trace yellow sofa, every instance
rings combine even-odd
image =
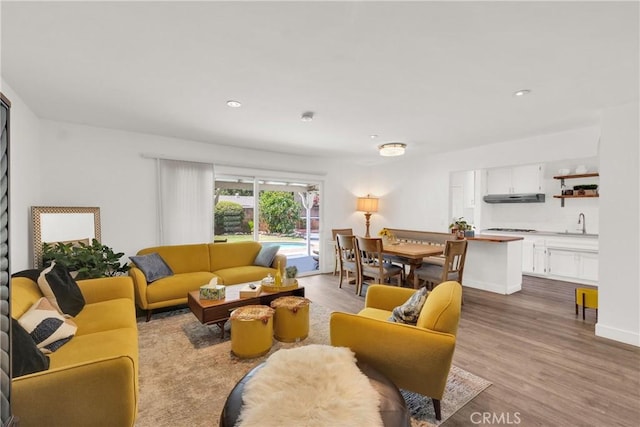
[[[394,307],[402,305],[416,292],[416,290],[382,285],[370,285],[365,300],[365,308],[357,314],[352,314],[337,312],[332,313],[330,321],[330,337],[332,345],[348,347],[356,354],[358,360],[372,366],[384,374],[400,388],[419,393],[432,398],[437,419],[440,419],[440,404],[445,388],[453,357],[460,314],[462,289],[458,282],[448,281],[436,286],[429,295],[420,313],[416,326],[388,321]]]
[[[13,378],[12,385],[11,403],[14,414],[20,418],[20,426],[133,426],[137,412],[138,394],[138,337],[132,280],[127,275],[118,277],[77,281],[86,303],[81,312],[71,320],[77,325],[76,335],[72,339],[50,355],[50,366],[48,370]],[[43,296],[35,282],[27,277],[16,277],[11,279],[11,299],[12,317],[17,319]]]
[[[153,309],[176,306],[187,303],[187,293],[192,291],[207,283],[214,277],[218,277],[218,283],[222,285],[230,285],[260,280],[269,274],[275,275],[278,262],[283,273],[286,266],[286,256],[278,253],[270,267],[266,267],[253,265],[255,259],[262,247],[260,243],[253,241],[244,241],[229,243],[209,243],[181,245],[170,245],[146,248],[138,251],[138,255],[146,255],[157,252],[173,271],[174,275],[148,283],[142,271],[133,264],[129,272],[134,282],[136,301],[139,307],[147,312],[147,321],[149,320]]]

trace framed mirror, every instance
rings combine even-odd
[[[31,208],[33,236],[32,242],[33,246],[33,268],[40,268],[42,264],[42,243],[69,242],[83,241],[90,243],[94,238],[101,241],[100,211],[99,207],[50,207],[34,206]]]

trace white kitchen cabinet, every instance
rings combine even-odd
[[[543,166],[539,164],[532,165],[528,165],[487,169],[486,180],[487,178],[487,194],[511,194],[534,193],[544,193],[543,182]]]
[[[585,283],[598,282],[598,252],[594,251],[573,250],[571,249],[547,248],[548,260],[548,273],[549,277],[565,278]]]
[[[544,239],[532,239],[524,238],[522,245],[522,252],[523,256],[522,269],[523,273],[542,275],[546,273],[546,248]]]
[[[463,198],[464,208],[468,209],[475,207],[475,171],[472,170],[464,172],[463,194]]]

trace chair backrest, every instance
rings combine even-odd
[[[354,263],[359,266],[359,258],[357,249],[355,236],[342,234],[336,234],[336,247],[338,252],[341,268],[343,268],[350,263]]]
[[[352,228],[346,228],[342,229],[332,229],[332,238],[335,242],[337,234],[340,234],[352,236],[354,235],[353,230]]]
[[[462,288],[459,282],[453,281],[446,281],[435,287],[429,294],[419,316],[416,326],[422,328],[455,335],[457,334],[458,325],[460,317],[462,296]]]
[[[363,269],[369,267],[375,268],[379,270],[378,274],[382,277],[383,275],[383,244],[381,238],[375,238],[356,236],[357,251],[360,259],[360,263]]]
[[[444,254],[445,259],[443,268],[442,283],[452,279],[451,273],[457,273],[457,281],[461,283],[463,274],[467,248],[468,244],[468,240],[449,240],[446,242]]]

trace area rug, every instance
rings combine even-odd
[[[239,359],[232,355],[228,329],[223,340],[217,325],[203,326],[187,308],[155,315],[149,323],[139,318],[139,400],[136,427],[157,427],[182,425],[195,426],[208,426],[217,425],[228,394],[239,380],[249,371],[279,349],[299,347],[310,344],[329,344],[329,311],[314,302],[310,306],[310,334],[304,341],[296,343],[283,343],[275,340],[269,353],[259,358],[251,359]],[[412,427],[428,427],[440,424],[489,386],[489,382],[453,365],[441,405],[442,421],[436,421],[431,400],[418,394],[402,390],[412,417]]]

